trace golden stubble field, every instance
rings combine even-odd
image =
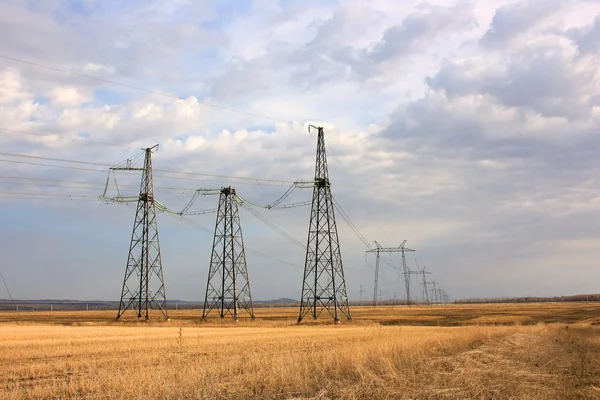
[[[170,312],[171,322],[138,322],[131,317],[119,322],[114,322],[114,311],[0,313],[0,399],[422,399],[600,399],[600,324],[600,306],[593,303],[463,305],[369,308],[353,308],[353,321],[334,326],[323,320],[295,325],[296,309],[256,309],[257,320],[223,321],[212,318],[202,322],[198,310]]]

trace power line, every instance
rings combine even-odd
[[[17,164],[30,165],[37,166],[52,167],[66,169],[97,172],[101,172],[105,173],[106,171],[103,169],[96,169],[86,168],[67,166],[48,164],[34,163],[22,161],[12,160],[6,160],[0,159],[0,162],[14,163]]]
[[[180,215],[166,214],[173,218],[178,220],[195,229],[199,230],[204,233],[210,236],[213,236],[214,232],[207,228],[195,222],[190,219]],[[295,267],[299,267],[299,266],[290,262],[269,255],[249,247],[245,246],[246,251],[253,253],[267,259]],[[134,209],[133,204],[131,203],[125,203],[129,208]]]
[[[235,179],[235,177],[220,179],[211,179],[187,177],[180,177],[163,175],[159,175],[153,174],[153,178],[173,179],[180,180],[192,181],[205,182],[216,182],[218,183],[229,182],[225,179]],[[235,184],[238,185],[242,184],[247,185],[255,185],[273,187],[281,187],[283,183],[289,182],[290,181],[278,181],[276,180],[272,182],[266,182],[260,181],[261,183],[254,182],[250,181],[247,182],[243,181],[236,181]],[[126,172],[122,171],[119,171],[121,174]],[[277,208],[285,208],[281,206]],[[156,171],[161,171],[159,170],[153,170]],[[211,176],[210,174],[206,176]],[[282,182],[278,184],[277,182]],[[194,188],[190,190],[195,190]]]
[[[368,207],[362,198],[360,193],[352,182],[352,180],[349,174],[339,158],[336,153],[333,147],[329,143],[329,147],[342,170],[348,179],[348,182],[353,189],[364,208],[368,215],[372,215]],[[353,224],[348,215],[344,211],[334,198],[334,200],[336,207],[346,222],[351,228],[357,236],[365,245],[368,249],[372,249],[369,242],[366,239],[360,232],[357,227]],[[397,268],[385,260],[382,261],[395,269],[397,273],[401,276],[399,271],[394,268]],[[374,218],[374,220],[379,230],[383,230],[380,225]]]
[[[159,169],[153,169],[153,171],[165,173],[181,174],[195,176],[203,176],[250,181],[260,182],[277,183],[285,184],[290,183],[294,184],[297,181],[290,181],[267,178],[247,177],[233,176],[217,174],[211,174],[191,172]],[[0,152],[0,155],[7,156],[42,160],[89,165],[109,167],[113,167],[115,164],[99,163],[95,162],[48,157],[23,154]],[[4,162],[16,162],[18,161],[0,160]],[[63,166],[54,165],[50,165],[61,168]]]
[[[32,200],[43,200],[44,202],[53,201],[82,201],[93,202],[91,201],[97,202],[97,197],[93,199],[86,197],[80,198],[82,197],[60,198],[52,198],[36,197],[14,196],[2,196],[0,193],[0,199],[5,200],[20,200],[18,201],[25,200],[29,201]]]
[[[0,278],[1,278],[6,289],[10,299],[12,303],[15,308],[15,311],[19,312],[18,311],[18,307],[17,307],[13,298],[11,294],[7,284],[1,271],[0,272]]]
[[[351,220],[347,213],[343,210],[337,201],[334,197],[332,197],[335,208],[337,209],[344,220],[351,229],[363,244],[369,249],[371,249],[371,245],[358,229],[355,225]]]
[[[249,252],[253,253],[261,257],[284,264],[297,268],[302,268],[302,267],[296,264],[277,258],[248,247],[245,247],[246,251]]]
[[[344,220],[355,234],[363,243],[368,249],[373,249],[369,242],[360,231],[352,221],[347,213],[342,209],[340,205],[335,198],[333,198],[334,204],[337,209]],[[331,144],[329,144],[329,147],[332,151],[336,160],[340,166],[342,170],[348,179],[350,185],[358,196],[358,198],[368,214],[372,214],[371,213],[366,204],[361,197],[359,192],[353,184],[348,173],[341,162]],[[385,260],[382,261],[388,265],[388,266],[395,267]],[[375,222],[381,231],[379,223],[375,221]],[[374,268],[369,264],[372,270]]]
[[[11,195],[34,196],[45,196],[68,197],[75,197],[96,198],[97,200],[98,196],[96,195],[72,194],[65,194],[43,193],[21,192],[0,192],[0,195]]]
[[[368,241],[352,221],[347,213],[343,209],[334,197],[332,197],[334,205],[336,209],[353,232],[366,247],[370,250],[373,248]],[[397,273],[401,276],[399,271],[397,271],[395,265],[390,264],[387,260],[381,260],[389,266],[395,269]],[[369,266],[372,270],[376,270],[379,268],[373,268],[368,262],[365,255],[365,260]]]
[[[288,233],[276,224],[268,219],[257,211],[251,207],[242,202],[242,207],[252,214],[258,220],[278,234],[283,237],[291,243],[304,250],[306,249],[306,246],[301,242]]]
[[[92,191],[96,193],[101,192],[104,188],[104,183],[92,182],[89,184],[66,181],[55,180],[54,183],[38,183],[36,178],[35,182],[15,180],[15,181],[0,180],[0,185],[11,187],[11,186],[39,188],[71,189],[76,189]],[[159,193],[164,193],[170,195],[189,195],[189,192],[197,190],[193,188],[161,187],[154,187],[155,191]],[[137,186],[131,185],[119,185],[119,188],[127,188],[127,190],[132,190]]]
[[[315,183],[314,181],[295,181],[286,191],[286,192],[274,201],[266,205],[263,205],[252,202],[238,195],[237,196],[240,201],[254,207],[259,208],[271,210],[274,209],[285,209],[301,207],[306,206],[311,204],[311,201],[305,201],[280,205],[296,188],[313,188]]]
[[[191,220],[190,219],[180,215],[172,214],[167,213],[166,215],[168,215],[184,223],[189,226],[190,226],[207,234],[212,236],[213,232],[207,228]],[[127,204],[131,209],[132,207],[128,205],[133,203],[127,203]]]
[[[78,184],[71,184],[67,182],[63,184],[51,183],[46,184],[42,183],[36,183],[35,185],[30,182],[24,181],[20,181],[0,181],[0,185],[11,185],[9,186],[17,185],[21,186],[25,185],[28,186],[32,186],[36,188],[70,188],[88,190],[96,190],[101,189],[101,186],[86,185]]]
[[[5,156],[25,158],[45,160],[46,161],[52,161],[72,163],[79,164],[91,165],[100,166],[111,167],[114,165],[110,164],[93,162],[88,161],[72,160],[60,158],[56,158],[40,156],[21,154],[12,153],[0,152],[0,155]]]
[[[231,179],[251,181],[261,182],[278,183],[284,184],[287,183],[292,183],[295,181],[281,180],[266,178],[244,177],[236,176],[232,176],[216,174],[197,173],[193,172],[179,171],[157,169],[154,170],[158,172],[179,174],[195,176],[205,176],[222,178]]]
[[[371,215],[371,212],[356,187],[353,183],[351,178],[345,167],[343,165],[336,152],[333,147],[329,143],[329,148],[330,148],[336,160],[340,166],[343,172],[346,176],[348,180],[348,182],[356,194],[359,200],[367,213],[367,214]],[[382,229],[378,222],[375,219],[375,222],[380,230],[383,230]]]
[[[58,134],[52,133],[45,134],[43,133],[37,133],[29,131],[19,130],[4,127],[0,127],[0,130],[36,136],[49,137],[53,136],[58,138],[62,140],[67,140],[78,141],[87,143],[100,145],[113,147],[126,148],[133,149],[133,146],[128,146],[113,144],[105,142],[96,141],[84,138],[76,137],[66,137]]]
[[[188,218],[178,215],[166,214],[180,221],[193,228],[201,231],[205,233],[210,236],[213,236],[214,232],[205,227],[201,225],[196,223]],[[288,261],[283,260],[278,258],[264,253],[249,247],[245,246],[246,251],[253,253],[261,257],[280,263],[299,268],[301,267]],[[133,209],[133,207],[129,205],[133,203],[127,203],[128,206]]]
[[[173,180],[179,180],[199,182],[214,182],[218,183],[229,182],[224,179],[207,179],[203,178],[183,177],[153,174],[153,178],[159,178]],[[245,184],[243,185],[255,185],[273,187],[281,187],[283,184],[265,182],[267,183],[261,183],[251,182],[239,181],[234,183],[237,185]],[[119,174],[134,175],[134,173],[130,173],[125,171],[119,171],[118,170]],[[196,188],[184,188],[181,190],[196,190]],[[285,208],[283,205],[276,208]],[[106,170],[102,170],[100,171],[106,173]],[[283,182],[281,181],[274,181],[277,182]]]
[[[43,64],[25,60],[0,54],[0,58],[17,62],[28,65],[63,73],[69,75],[93,80],[143,92],[155,95],[158,95],[182,101],[192,101],[197,104],[200,105],[251,116],[279,122],[290,123],[291,121],[281,119],[267,116],[242,110],[210,103],[196,99],[192,100],[191,99],[154,90],[147,89],[142,87],[93,76],[69,71],[67,70]]]
[[[13,160],[4,160],[0,159],[0,162],[12,163],[26,165],[36,166],[51,167],[65,169],[85,171],[98,172],[106,173],[106,169],[95,169],[76,167],[60,165],[50,164],[35,163]],[[154,177],[163,178],[182,180],[193,181],[208,181],[204,179],[193,178],[187,177],[175,177],[160,175],[154,175]],[[282,185],[270,184],[260,184],[263,186],[280,186]],[[252,183],[246,182],[237,182],[237,184],[250,184]],[[126,172],[120,171],[121,174],[129,174]],[[129,175],[133,175],[131,172]],[[214,182],[220,182],[219,180]]]
[[[36,182],[43,182],[43,184],[36,184],[36,186],[53,187],[72,187],[84,189],[101,189],[105,187],[105,182],[97,181],[76,181],[52,179],[28,177],[16,176],[4,176],[0,175],[0,180],[4,179],[13,180],[11,181],[0,181],[0,184],[32,184],[31,181]],[[158,191],[193,191],[197,190],[196,188],[186,187],[167,187],[155,186],[154,189]],[[139,188],[139,185],[128,184],[119,184],[119,187],[135,188]],[[79,185],[77,186],[70,186],[72,185]]]

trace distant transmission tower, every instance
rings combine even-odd
[[[436,287],[437,282],[435,279],[429,283],[432,283],[433,287],[430,289],[432,293],[432,301],[434,304],[438,303],[438,290]]]
[[[367,253],[372,252],[376,253],[375,279],[374,280],[373,302],[373,306],[376,307],[378,304],[378,287],[380,259],[380,253],[382,248],[376,240],[375,242],[376,248],[374,249],[368,250]]]
[[[318,133],[315,174],[312,204],[307,245],[300,310],[298,324],[302,321],[306,314],[310,312],[315,320],[321,313],[325,309],[333,318],[335,323],[339,323],[341,312],[349,320],[351,319],[338,236],[327,165],[326,152],[323,128],[310,125],[309,129],[317,129]]]
[[[363,293],[364,291],[363,286],[364,285],[360,284],[360,304],[362,308],[363,306]]]
[[[157,149],[159,145],[155,146],[145,149],[145,159],[143,168],[133,168],[129,164],[125,167],[113,168],[111,170],[142,171],[142,175],[140,189],[127,264],[117,318],[118,320],[127,309],[131,308],[137,312],[137,317],[141,318],[143,313],[145,319],[149,321],[149,309],[159,309],[167,320],[167,303],[159,242],[153,186],[151,156],[153,150]]]
[[[413,251],[414,252],[415,250],[407,248],[403,245],[407,242],[406,241],[401,245],[402,261],[403,267],[403,271],[405,278],[406,293],[407,299],[407,304],[410,308],[410,275],[415,272],[410,270],[407,266],[406,261],[405,252],[409,251]]]
[[[405,248],[406,241],[408,240],[404,240],[399,247],[389,247],[385,248],[380,245],[377,241],[374,242],[376,246],[375,248],[366,251],[366,253],[375,253],[376,255],[375,277],[374,286],[374,290],[373,303],[376,307],[378,303],[377,296],[380,262],[380,253],[387,253],[400,252],[402,253],[403,269],[403,273],[405,281],[407,297],[407,304],[410,304],[410,275],[415,273],[414,271],[410,271],[406,265],[405,251],[414,251],[416,250]]]
[[[246,310],[253,320],[254,315],[242,233],[239,216],[238,199],[235,189],[231,187],[226,187],[221,189],[214,236],[213,245],[203,312],[203,319],[214,309],[218,309],[219,317],[223,318],[229,314],[237,321],[240,308]]]
[[[442,289],[442,293],[444,301],[444,303],[449,303],[451,300],[450,296],[448,296],[450,295],[446,292],[447,291]]]
[[[426,267],[425,267],[418,272],[422,275],[423,295],[423,302],[427,304],[430,304],[429,293],[427,284],[430,283],[426,278],[426,274],[432,274],[429,272],[425,271]]]
[[[422,281],[421,283],[423,288],[422,299],[422,300],[424,304],[428,304],[430,303],[429,298],[429,296],[427,284],[431,282],[426,281],[426,275],[431,273],[427,271],[425,271],[427,267],[420,268],[420,266],[416,258],[415,257],[415,262],[417,266],[417,271],[411,271],[411,273],[413,273],[417,275],[421,275]],[[418,283],[418,278],[417,281]]]

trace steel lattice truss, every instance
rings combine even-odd
[[[237,321],[240,309],[245,309],[253,320],[254,315],[243,239],[239,216],[238,199],[235,189],[231,187],[226,187],[221,190],[215,228],[212,253],[203,312],[204,319],[213,309],[217,309],[221,319],[230,314]]]
[[[328,174],[323,127],[318,127],[318,136],[314,187],[308,237],[301,303],[298,321],[300,323],[309,312],[315,320],[325,309],[337,324],[340,319],[340,313],[351,319],[342,262],[334,211],[334,207]]]
[[[407,305],[410,305],[410,274],[418,274],[422,272],[412,271],[407,267],[406,261],[405,252],[414,252],[414,249],[410,249],[405,247],[407,240],[404,240],[399,247],[382,247],[376,240],[375,243],[376,247],[365,252],[368,253],[375,253],[376,257],[375,278],[374,283],[373,306],[377,306],[378,304],[377,295],[380,265],[380,253],[388,253],[401,252],[402,256],[402,262],[403,268],[402,273],[404,277],[406,294],[406,299]]]
[[[131,309],[136,310],[138,318],[144,317],[148,321],[150,309],[157,309],[161,311],[164,317],[168,319],[166,294],[165,289],[159,240],[153,189],[151,155],[156,146],[146,149],[144,168],[113,168],[121,170],[142,170],[142,176],[128,259],[124,280],[117,319],[121,317],[126,310]]]

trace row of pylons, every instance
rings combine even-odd
[[[309,130],[315,128],[318,132],[314,184],[298,323],[309,314],[315,319],[325,310],[337,324],[342,316],[351,319],[329,177],[323,128],[310,125]],[[151,157],[156,146],[145,149],[144,168],[123,167],[113,169],[138,170],[142,172],[140,190],[117,319],[130,309],[137,313],[137,317],[149,320],[151,310],[160,310],[164,318],[168,319],[167,301],[160,248],[153,186]],[[240,201],[234,187],[223,187],[220,193],[211,257],[203,310],[203,319],[213,310],[222,318],[230,316],[237,320],[242,309],[254,320],[254,313],[238,206]]]

